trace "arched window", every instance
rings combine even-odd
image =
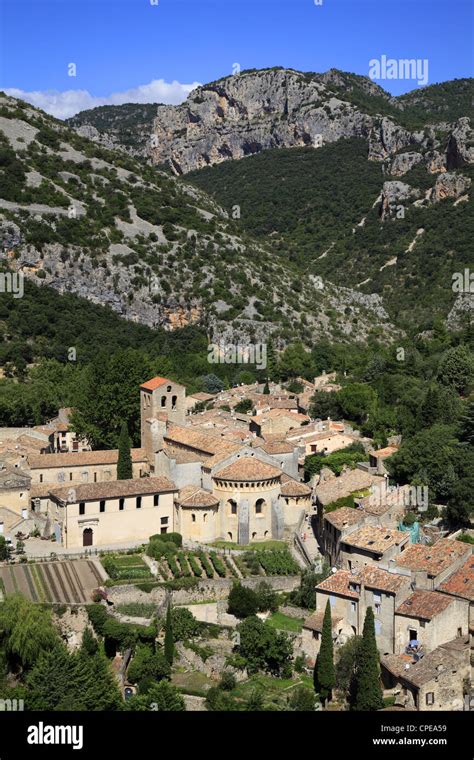
[[[204,513],[203,516],[203,522],[206,522],[207,517],[207,513]]]
[[[93,532],[92,528],[85,528],[83,531],[83,546],[92,546],[93,544]]]
[[[193,512],[191,516],[192,522],[196,522],[196,516]]]
[[[171,385],[168,385],[167,388],[167,392],[170,393],[172,389]]]
[[[174,395],[172,397],[172,410],[176,410],[177,404],[177,397],[178,396]]]
[[[252,539],[255,539],[257,535],[256,531],[255,533],[254,531],[252,534]]]
[[[265,504],[265,500],[263,498],[256,500],[255,509],[255,513],[258,514],[262,514],[264,510]]]
[[[235,500],[231,499],[229,499],[227,503],[229,506],[229,511],[231,515],[237,515],[237,504]]]
[[[166,407],[166,396],[162,396],[161,399],[161,407],[164,408]]]
[[[227,535],[229,540],[231,541],[233,540],[233,536],[232,532],[228,532],[228,534]]]

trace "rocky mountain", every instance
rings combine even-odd
[[[277,68],[262,70],[248,70],[207,84],[192,91],[184,103],[177,106],[157,105],[145,111],[143,106],[104,107],[85,112],[69,120],[72,126],[93,127],[102,133],[86,135],[100,141],[107,140],[149,158],[156,164],[168,164],[177,175],[232,159],[239,159],[271,148],[319,146],[344,138],[359,137],[369,140],[369,159],[384,160],[400,151],[415,152],[430,145],[434,164],[440,161],[439,150],[446,134],[458,119],[472,115],[473,80],[463,79],[423,88],[397,98],[392,97],[369,78],[334,70],[321,74]],[[400,161],[414,160],[409,157]]]
[[[125,104],[121,106],[102,106],[83,111],[66,121],[69,126],[76,129],[79,134],[111,149],[123,149],[132,155],[146,157],[150,156],[152,128],[159,104]]]
[[[79,134],[75,130],[27,104],[1,94],[0,99],[0,237],[3,265],[18,271],[42,286],[49,286],[62,293],[74,293],[98,304],[107,305],[125,318],[142,324],[170,329],[190,324],[203,324],[213,338],[235,342],[239,340],[261,340],[271,333],[280,344],[300,337],[309,345],[319,336],[361,341],[376,334],[389,341],[397,333],[378,295],[357,292],[349,286],[342,287],[318,277],[301,277],[296,265],[275,254],[272,245],[242,230],[230,214],[205,192],[122,151],[111,150]]]

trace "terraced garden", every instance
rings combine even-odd
[[[104,575],[99,563],[94,560],[65,560],[54,562],[26,563],[11,565],[5,565],[0,568],[0,577],[2,588],[5,594],[20,593],[34,602],[56,604],[81,604],[90,602],[92,591],[104,583]]]

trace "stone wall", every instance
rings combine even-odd
[[[195,589],[172,591],[172,599],[174,604],[183,605],[205,600],[218,601],[226,599],[233,584],[234,580],[230,578],[214,579],[200,580]],[[131,602],[146,602],[160,604],[166,599],[166,588],[158,586],[148,593],[141,590],[135,585],[124,585],[122,586],[114,586],[107,589],[109,599],[116,604]],[[293,590],[299,586],[300,576],[255,576],[250,578],[242,579],[241,584],[254,589],[260,582],[264,581],[277,591],[288,592]]]

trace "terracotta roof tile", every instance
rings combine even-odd
[[[82,501],[112,498],[118,498],[124,496],[144,495],[178,490],[175,484],[165,477],[153,477],[149,478],[131,479],[125,480],[109,481],[57,488],[52,488],[50,492],[51,496],[62,502],[69,502],[71,491],[74,491],[73,498],[75,502]]]
[[[462,566],[457,570],[445,581],[438,587],[440,591],[467,599],[474,603],[474,556],[472,553]]]
[[[397,559],[397,564],[401,567],[406,567],[413,571],[426,571],[430,576],[435,576],[446,569],[465,554],[471,554],[470,546],[451,539],[444,538],[439,540],[432,546],[427,546],[419,544],[413,544],[406,548],[404,552]]]
[[[141,385],[140,388],[147,390],[152,391],[165,384],[170,384],[173,382],[166,378],[157,376],[152,378]]]
[[[251,481],[268,480],[280,477],[282,473],[280,469],[276,467],[249,456],[243,456],[215,473],[216,478],[224,480],[233,480],[242,482],[247,481]]]
[[[176,500],[182,507],[212,507],[219,504],[219,500],[208,491],[196,486],[190,485],[184,487],[180,490]]]
[[[339,530],[349,526],[354,525],[365,520],[367,516],[364,511],[356,508],[346,507],[342,507],[324,514],[324,520],[331,524]]]
[[[367,525],[351,533],[343,539],[343,543],[360,549],[369,551],[378,554],[382,554],[388,549],[392,547],[408,541],[410,537],[408,533],[377,526]]]
[[[435,591],[417,590],[395,610],[395,614],[416,618],[421,618],[426,620],[430,620],[434,617],[442,612],[455,601],[448,596]]]
[[[102,450],[82,452],[75,452],[48,454],[30,455],[28,458],[30,469],[38,469],[62,467],[68,467],[94,465],[105,464],[116,464],[118,460],[118,449],[113,450]],[[145,450],[141,448],[131,449],[132,462],[146,462],[147,458]]]

